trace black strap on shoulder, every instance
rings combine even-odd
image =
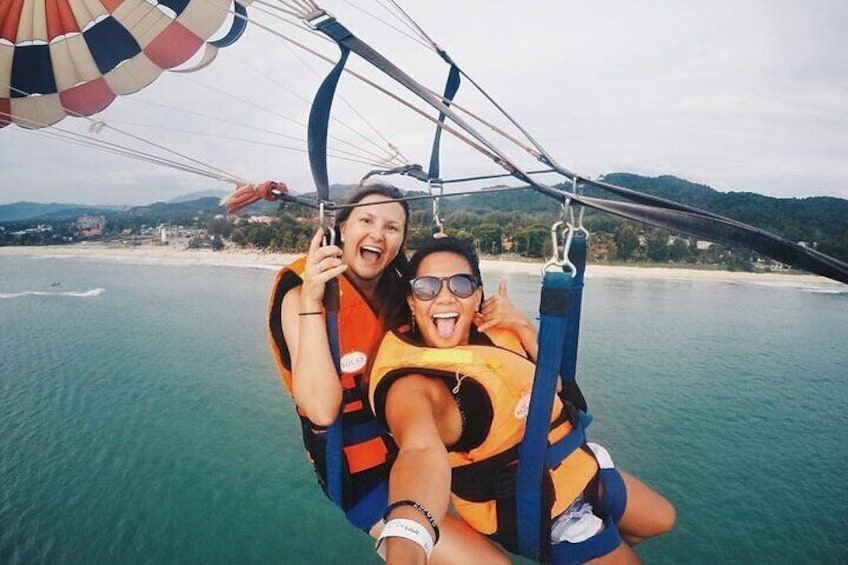
[[[560,396],[582,412],[587,412],[587,403],[577,384],[576,372],[583,290],[588,246],[588,238],[585,232],[577,231],[572,238],[568,254],[575,271],[571,286],[571,294],[560,367],[560,376],[562,380],[562,389]]]
[[[327,142],[330,114],[337,85],[351,50],[344,46],[341,41],[345,37],[351,33],[334,19],[325,19],[315,27],[337,42],[341,51],[339,60],[324,80],[317,91],[311,107],[308,123],[308,130],[307,143],[309,160],[313,178],[320,201],[330,202],[329,183],[327,163]]]
[[[445,123],[446,114],[440,111],[437,125],[432,146],[428,175],[428,179],[440,179],[440,144],[442,132],[441,124]],[[457,66],[447,59],[450,64],[450,68],[443,95],[443,101],[448,107],[456,94],[460,86],[461,82],[460,72]]]

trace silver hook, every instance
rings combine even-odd
[[[585,210],[585,206],[581,204],[579,207],[579,211],[577,215],[577,221],[575,225],[573,208],[569,210],[570,226],[573,230],[583,233],[587,238],[589,235],[589,231],[584,227],[583,220]],[[583,186],[578,184],[579,177],[575,176],[572,179],[572,193],[576,195],[578,194],[582,196],[583,192]]]
[[[440,197],[443,193],[443,184],[441,179],[428,179],[428,189],[432,199],[432,212],[433,216],[431,229],[432,235],[444,235],[444,225],[439,212]],[[433,189],[434,187],[438,188],[438,196],[433,196]]]
[[[542,274],[544,275],[550,268],[555,267],[569,271],[572,277],[576,276],[577,268],[569,259],[569,253],[575,230],[571,223],[567,221],[570,213],[570,200],[566,200],[562,205],[562,218],[554,223],[551,228],[552,256],[542,265]]]

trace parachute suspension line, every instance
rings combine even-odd
[[[178,157],[199,166],[204,170],[218,172],[213,176],[210,172],[205,175],[220,180],[236,183],[244,183],[244,180],[224,170],[179,152],[166,146],[117,128],[112,127],[104,122],[77,113],[63,107],[56,101],[56,105],[69,115],[86,119],[91,125],[92,130],[96,133],[106,128],[113,132]],[[137,155],[140,160],[146,160],[163,164],[167,163],[171,165],[178,162],[169,159],[165,159],[154,155],[102,140],[95,140],[91,137],[56,128],[69,135],[88,139],[91,143],[90,147],[114,145],[128,157],[132,154]],[[10,90],[28,97],[30,93],[24,92],[17,88],[10,86]],[[31,125],[39,127],[45,127],[49,124],[38,123],[31,120]],[[189,169],[181,168],[181,170],[202,170],[189,165]]]
[[[161,144],[147,140],[141,137],[108,125],[104,123],[103,127],[140,142],[170,153],[188,161],[207,168],[212,171],[216,171],[225,176],[219,178],[241,183],[248,182],[219,168],[208,164],[204,162],[179,152]]]
[[[353,76],[365,84],[375,89],[430,122],[437,123],[437,119],[431,116],[406,100],[358,72],[346,68],[345,72]],[[455,128],[447,124],[441,124],[440,127],[458,139],[487,157],[500,164],[502,160],[498,155]],[[333,60],[308,46],[256,20],[250,20],[253,25],[291,44],[296,46],[329,63],[334,64]],[[558,192],[549,188],[545,192],[558,199],[560,198]],[[511,170],[509,166],[503,165],[507,170]],[[527,180],[519,176],[523,180]]]
[[[335,136],[327,136],[333,141],[338,144],[346,146],[356,150],[356,152],[334,148],[333,150],[340,153],[366,161],[370,164],[380,163],[385,157],[385,155],[377,153],[346,140]],[[198,81],[199,85],[214,92],[231,98],[245,105],[250,106],[271,114],[296,125],[301,127],[306,128],[308,124],[290,117],[234,94],[210,85]],[[301,142],[306,141],[302,138],[298,138],[281,134],[277,134]]]
[[[296,146],[238,137],[216,134],[214,139],[234,141],[243,144],[255,145],[280,149],[302,153],[308,152],[301,146]],[[200,136],[209,134],[206,132],[190,129],[139,123],[120,120],[110,120],[110,123],[139,128],[148,128],[166,131],[170,131]],[[341,160],[372,166],[376,163],[372,160],[366,160],[355,153],[339,149],[328,150],[328,156]],[[295,141],[301,141],[305,146],[306,140],[280,133],[268,131],[267,133],[291,139]]]
[[[431,46],[406,30],[400,28],[396,25],[365,9],[356,5],[349,0],[341,0],[355,10],[360,12],[381,23],[390,29],[404,36],[408,39],[428,49]],[[410,27],[408,22],[399,17],[398,15],[378,0],[374,0],[378,5],[399,21],[405,26],[415,32],[415,29]]]
[[[395,0],[388,0],[388,3],[392,5],[399,15],[398,18],[405,22],[408,27],[416,32],[423,42],[431,49],[440,54],[446,54],[436,43],[417,23]],[[378,4],[383,4],[378,0],[376,0]]]
[[[379,163],[397,163],[399,158],[401,163],[409,163],[407,159],[396,145],[392,142],[352,104],[344,97],[340,95],[338,97],[347,108],[355,115],[380,139],[385,143],[385,147],[381,146],[355,128],[340,119],[333,117],[333,121],[338,123],[366,142],[379,150],[383,155],[376,158]],[[316,51],[268,26],[249,18],[252,24],[285,41],[288,50],[292,44],[311,54],[332,64],[332,60]],[[300,26],[289,20],[269,12],[268,10],[279,10],[279,7],[262,0],[257,0],[251,5],[261,13],[274,17],[283,23],[302,29]],[[320,74],[308,63],[295,52],[291,51],[295,57],[304,67],[317,76]],[[298,22],[302,22],[302,12],[286,11],[285,13],[297,18]],[[338,140],[344,143],[350,143],[331,136],[331,139]],[[317,36],[327,41],[333,43],[324,36]],[[268,9],[264,10],[258,6],[263,6]]]
[[[359,117],[362,122],[381,139],[386,143],[385,147],[377,143],[371,138],[338,117],[332,116],[331,120],[376,149],[386,155],[379,158],[378,162],[387,164],[394,163],[406,163],[406,160],[396,146],[392,143],[359,111],[343,97],[339,96],[340,100],[355,114]],[[285,90],[290,94],[305,103],[311,103],[308,99],[281,81],[270,75],[263,74],[248,63],[243,61],[239,63],[254,71],[257,75],[270,82],[277,88]],[[296,57],[299,61],[317,75],[318,73],[292,49],[290,45],[284,44]]]
[[[443,184],[469,182],[481,180],[488,180],[502,178],[513,177],[512,173],[499,173],[501,174],[482,175],[470,177],[465,177],[454,179],[446,179],[442,180]],[[542,169],[540,170],[525,171],[527,175],[545,174],[546,173],[557,172],[553,169]],[[528,186],[527,186],[521,188],[533,188]]]
[[[482,153],[511,173],[517,178],[534,186],[538,191],[558,199],[562,198],[561,193],[555,189],[533,181],[529,176],[520,169],[494,145],[448,107],[436,96],[368,45],[360,40],[329,14],[322,10],[314,15],[311,20],[307,20],[307,24],[326,34],[342,47],[346,47],[406,88],[432,107],[443,113],[469,136],[455,133],[455,129],[445,124],[440,126]],[[330,27],[334,28],[332,35],[328,32]],[[468,136],[472,137],[475,142],[469,142]]]
[[[571,195],[572,200],[599,210],[640,222],[734,245],[745,244],[757,251],[789,264],[796,265],[814,273],[848,283],[848,264],[842,262],[814,250],[746,225],[708,212],[679,210],[681,205],[618,187],[612,187],[637,195],[644,202],[654,200],[659,202],[653,205],[614,201]],[[535,181],[515,165],[493,145],[413,79],[345,29],[346,35],[336,42],[349,48],[409,90],[429,105],[444,113],[458,126],[478,143],[468,142],[467,137],[457,133],[448,125],[441,126],[492,159],[518,179],[530,184],[536,191],[561,201],[565,198],[561,191]],[[325,12],[315,16],[340,28],[344,28],[331,16]],[[598,187],[599,182],[578,176],[577,180]],[[406,104],[427,119],[434,120],[416,108]],[[568,177],[573,181],[576,174]],[[390,92],[386,94],[396,99]]]
[[[206,170],[138,151],[130,148],[123,147],[113,143],[106,143],[72,132],[53,126],[52,129],[21,129],[25,134],[41,136],[68,144],[95,150],[105,153],[132,159],[194,174],[216,180],[238,184],[236,179],[223,178]]]
[[[437,45],[404,10],[395,4],[398,10],[419,30],[420,34],[444,60],[454,67],[511,123],[518,129],[533,146],[532,148],[521,142],[513,136],[476,115],[456,105],[456,108],[488,127],[495,132],[521,147],[542,163],[552,168],[558,173],[572,181],[582,180],[594,186],[614,193],[634,201],[673,209],[705,214],[712,217],[721,218],[717,215],[657,197],[642,194],[632,190],[585,178],[559,164],[531,134],[469,75],[454,62],[446,52]],[[388,0],[394,4],[394,0]]]

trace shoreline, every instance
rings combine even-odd
[[[115,260],[131,260],[143,263],[185,263],[201,265],[241,267],[276,270],[292,261],[300,254],[279,253],[233,248],[216,251],[201,249],[190,249],[180,246],[118,246],[82,243],[62,246],[0,246],[0,256],[68,257]],[[809,285],[841,289],[845,288],[844,284],[817,275],[794,273],[758,273],[657,266],[628,266],[593,264],[587,266],[586,279],[605,278],[678,280],[742,281],[792,286]],[[540,275],[542,262],[513,261],[485,258],[480,261],[482,271],[505,274],[517,274]]]

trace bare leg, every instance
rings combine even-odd
[[[623,543],[613,551],[605,555],[587,562],[587,565],[640,565],[641,563],[638,557],[628,544]]]
[[[494,565],[511,565],[511,559],[497,546],[458,518],[448,514],[440,526],[440,538],[428,561],[428,565],[465,565],[471,563],[482,563]],[[379,522],[370,530],[370,534],[375,540],[382,530],[383,523]]]
[[[630,545],[635,545],[646,539],[669,532],[673,528],[676,517],[676,510],[668,500],[648,486],[632,476],[619,469],[627,490],[627,504],[623,515],[619,523],[619,529],[624,540]]]

